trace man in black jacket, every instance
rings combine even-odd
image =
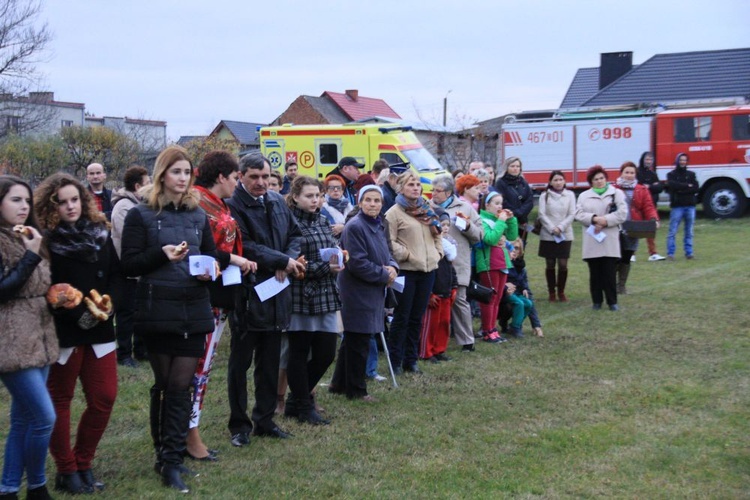
[[[232,336],[228,366],[228,391],[231,415],[228,426],[232,435],[231,442],[234,446],[248,445],[251,429],[253,435],[285,438],[289,435],[278,428],[272,419],[276,405],[281,333],[288,327],[291,310],[291,288],[287,288],[262,302],[254,287],[271,278],[284,283],[288,275],[304,272],[304,266],[295,260],[300,253],[301,233],[294,218],[281,195],[267,189],[271,169],[269,161],[257,151],[240,159],[240,181],[233,195],[226,203],[239,226],[242,237],[243,256],[258,263],[257,283],[246,277],[243,295],[231,319]],[[252,423],[247,414],[247,372],[254,359],[255,403],[252,412]]]
[[[667,238],[667,260],[673,260],[676,249],[675,238],[681,221],[685,220],[684,235],[684,250],[687,260],[694,259],[693,248],[693,228],[696,212],[696,197],[699,187],[695,173],[687,169],[688,161],[688,155],[680,152],[675,159],[675,169],[667,173],[667,187],[669,191],[671,208],[669,230]]]

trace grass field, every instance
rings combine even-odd
[[[227,429],[226,368],[229,340],[225,337],[210,385],[202,425],[205,442],[221,450],[219,464],[189,463],[201,476],[189,481],[193,495],[202,498],[296,497],[411,498],[594,498],[749,498],[750,494],[750,310],[746,302],[750,273],[750,218],[727,221],[698,220],[695,228],[696,260],[686,261],[679,251],[676,262],[646,262],[645,241],[637,255],[620,313],[590,310],[587,269],[580,259],[580,242],[574,242],[567,304],[546,303],[542,259],[536,257],[538,239],[530,235],[527,263],[546,337],[511,341],[500,346],[479,342],[475,353],[462,353],[451,343],[452,362],[423,366],[425,375],[401,377],[399,390],[390,389],[388,383],[370,384],[370,392],[381,401],[373,406],[330,395],[321,388],[319,401],[333,421],[328,427],[309,427],[281,417],[278,425],[296,435],[288,440],[255,439],[241,450],[230,446]],[[153,453],[148,432],[148,389],[152,381],[148,366],[119,370],[120,390],[112,420],[99,449],[94,471],[107,485],[106,495],[115,498],[171,498],[179,496],[163,487],[152,470]],[[4,441],[8,426],[8,391],[0,391],[0,432]],[[658,248],[665,255],[665,229],[659,231]],[[381,356],[381,374],[388,370]],[[55,469],[48,460],[51,478]]]

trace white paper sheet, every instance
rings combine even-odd
[[[204,255],[196,255],[194,256],[189,256],[189,261],[190,275],[195,276],[202,275],[208,273],[211,277],[212,281],[215,281],[217,277],[216,272],[215,260],[213,257]]]
[[[61,365],[65,365],[73,352],[74,348],[72,347],[68,347],[70,348],[60,348],[59,351],[59,357],[57,363]]]
[[[405,284],[405,277],[403,276],[398,276],[392,284],[391,287],[394,291],[401,293],[403,292]]]
[[[597,233],[595,230],[596,226],[592,224],[588,228],[586,232],[591,236],[599,243],[600,243],[605,239],[607,235],[602,231]]]
[[[255,286],[255,290],[262,302],[278,294],[290,285],[288,278],[285,278],[283,282],[279,282],[274,276]]]
[[[92,344],[92,348],[97,358],[101,358],[106,355],[116,350],[116,342],[112,341],[112,342],[100,344]]]
[[[460,217],[456,217],[454,223],[455,227],[461,231],[465,230],[467,226],[466,220]]]
[[[321,259],[325,262],[329,262],[333,256],[337,256],[337,262],[339,267],[343,267],[343,252],[339,248],[333,247],[335,248],[324,248],[320,249],[320,255]]]
[[[558,235],[554,234],[553,233],[553,238],[556,243],[560,243],[566,240],[565,236],[562,233]]]
[[[242,279],[242,274],[240,269],[238,266],[230,264],[222,273],[222,282],[223,286],[228,286],[237,284],[241,283]]]

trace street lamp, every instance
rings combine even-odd
[[[443,107],[443,127],[445,128],[447,124],[447,101],[448,95],[453,91],[449,89],[444,98]]]

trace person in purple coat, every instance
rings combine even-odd
[[[368,185],[359,190],[358,203],[360,210],[345,226],[341,238],[341,247],[349,253],[349,259],[345,267],[338,277],[338,283],[342,304],[341,310],[344,330],[344,338],[341,345],[329,392],[336,394],[344,394],[350,399],[360,399],[367,402],[375,402],[374,398],[367,393],[365,370],[371,336],[383,331],[386,287],[391,286],[398,274],[398,267],[389,250],[386,233],[380,213],[383,200],[382,190],[378,186]]]

